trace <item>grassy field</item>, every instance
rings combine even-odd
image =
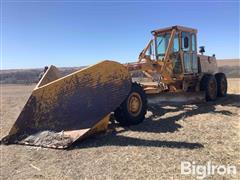
[[[174,106],[158,105],[150,106],[144,122],[139,125],[126,128],[120,127],[115,123],[109,124],[109,130],[105,133],[85,140],[77,143],[69,150],[60,150],[48,149],[17,145],[1,146],[1,156],[0,173],[2,179],[111,179],[195,179],[195,176],[187,175],[181,175],[180,165],[182,161],[196,162],[196,164],[205,165],[210,161],[216,165],[233,165],[237,166],[237,175],[233,176],[227,175],[223,177],[216,175],[207,177],[206,179],[239,179],[240,161],[240,122],[240,79],[229,79],[229,95],[214,102],[191,105]],[[20,112],[35,85],[2,85],[0,114],[1,116],[1,137],[6,135]]]
[[[240,78],[229,78],[228,81],[228,93],[232,93],[235,94],[240,93]]]

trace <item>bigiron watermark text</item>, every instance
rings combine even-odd
[[[191,175],[196,177],[196,179],[203,179],[209,176],[219,175],[222,176],[234,176],[238,173],[237,172],[236,166],[232,165],[218,165],[214,164],[210,161],[205,164],[198,164],[194,161],[191,162],[187,161],[182,161],[181,164],[181,174],[184,175]]]

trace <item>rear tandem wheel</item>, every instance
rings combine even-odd
[[[217,73],[215,76],[217,83],[217,95],[218,97],[222,97],[226,96],[227,92],[227,79],[224,73]]]

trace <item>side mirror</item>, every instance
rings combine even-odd
[[[185,49],[189,47],[189,38],[188,37],[184,37],[184,47]]]
[[[205,47],[204,46],[200,46],[199,49],[200,49],[199,52],[200,54],[201,52],[202,56],[205,51]]]

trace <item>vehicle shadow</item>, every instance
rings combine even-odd
[[[172,141],[152,140],[148,140],[130,137],[119,135],[115,132],[107,132],[107,133],[99,135],[94,136],[84,140],[75,142],[69,149],[70,150],[80,148],[88,148],[106,146],[128,146],[149,147],[161,147],[170,148],[189,149],[197,149],[205,147],[202,144],[198,143],[194,143],[182,141]]]
[[[182,126],[177,122],[180,120],[189,117],[201,114],[210,113],[223,114],[229,116],[235,115],[231,112],[226,110],[217,110],[215,106],[220,105],[225,106],[229,106],[240,107],[240,95],[231,94],[226,97],[220,98],[214,102],[207,102],[199,104],[194,104],[194,108],[186,108],[190,104],[170,104],[172,108],[165,108],[165,105],[150,105],[148,110],[153,113],[140,124],[135,126],[126,127],[119,131],[115,130],[120,126],[112,117],[111,123],[109,126],[109,131],[104,134],[94,136],[82,141],[78,141],[69,149],[82,148],[87,148],[103,146],[134,146],[157,147],[178,148],[193,149],[204,148],[203,144],[181,141],[170,141],[152,140],[148,140],[124,136],[120,134],[124,131],[133,131],[153,133],[161,133],[174,132],[179,130]],[[163,115],[170,112],[181,112],[176,115],[164,118]]]
[[[240,95],[231,94],[226,97],[220,98],[213,102],[206,102],[197,104],[193,104],[191,108],[188,108],[189,104],[166,104],[171,106],[170,110],[166,105],[149,105],[148,111],[153,112],[151,116],[146,118],[142,123],[136,126],[132,126],[126,129],[127,130],[144,132],[159,133],[173,132],[178,131],[178,130],[183,127],[178,123],[179,120],[183,120],[188,117],[191,117],[196,115],[209,113],[218,114],[222,114],[228,116],[232,116],[237,114],[233,114],[231,111],[225,110],[217,110],[216,107],[217,105],[235,107],[240,107]],[[179,113],[177,114],[172,116],[166,117],[161,117],[166,113]]]

